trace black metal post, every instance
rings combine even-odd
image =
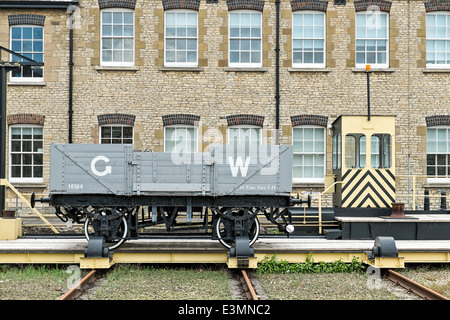
[[[29,58],[10,50],[0,46],[0,179],[6,179],[6,137],[7,123],[6,119],[7,115],[7,74],[8,72],[18,68],[22,65],[39,66],[43,66],[43,63],[37,62]],[[0,185],[0,217],[3,217],[3,213],[5,209],[5,198],[6,194],[4,185]],[[1,54],[4,50],[6,53],[25,60],[21,62],[16,62],[12,61],[8,62],[2,61]]]
[[[68,112],[69,120],[69,125],[68,142],[72,144],[73,128],[73,67],[74,63],[73,60],[73,28],[74,27],[70,26],[69,35],[69,108]],[[70,15],[73,16],[73,13]]]
[[[19,67],[18,65],[12,65],[8,63],[2,63],[0,66],[0,179],[6,179],[6,130],[7,124],[6,119],[7,113],[6,109],[7,93],[7,73],[12,70]],[[2,217],[5,209],[5,186],[0,184],[0,217]]]
[[[441,205],[440,209],[442,210],[446,210],[447,209],[446,200],[446,191],[441,191]]]
[[[6,66],[1,66],[0,69],[0,132],[0,179],[6,179],[6,105],[7,97],[6,99],[7,91],[7,79],[6,77],[7,73]],[[0,189],[0,216],[3,217],[3,213],[5,209],[5,186],[1,184]]]
[[[430,205],[429,190],[425,190],[424,193],[424,211],[429,211],[430,209]]]
[[[371,118],[370,101],[370,70],[370,66],[368,66],[367,68],[366,66],[366,71],[365,71],[367,75],[367,90],[368,108],[368,118],[369,122]]]
[[[276,144],[279,144],[280,111],[280,79],[279,73],[280,63],[279,59],[280,51],[279,35],[280,25],[280,0],[276,0],[276,46],[275,50],[276,56],[276,92],[275,96],[276,104]]]

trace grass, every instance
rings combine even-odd
[[[431,289],[448,298],[450,298],[450,266],[445,264],[429,265],[423,265],[419,264],[417,265],[409,265],[407,269],[399,271],[400,273],[421,284]]]
[[[360,273],[289,273],[287,274],[258,274],[257,277],[264,288],[267,296],[271,300],[394,300],[399,299],[394,295],[385,288],[375,289],[370,289],[367,283],[368,279],[368,275]]]
[[[353,258],[351,263],[345,263],[341,260],[336,261],[334,262],[326,263],[322,261],[315,263],[312,258],[310,253],[304,263],[290,263],[284,260],[278,260],[275,255],[270,258],[265,257],[263,261],[259,263],[257,271],[262,274],[271,273],[349,273],[351,272],[360,273],[365,272],[366,268],[361,261],[360,263],[357,258]]]
[[[124,265],[117,265],[108,275],[103,284],[91,298],[99,300],[117,299],[134,300],[209,300],[213,299],[217,300],[231,300],[231,295],[225,270],[216,270],[208,268],[198,268],[194,267],[190,268],[173,268],[157,267],[150,265],[133,265],[132,267]]]
[[[31,265],[19,266],[0,265],[0,300],[53,300],[62,295],[67,287],[67,280],[73,273],[66,273],[66,268],[57,267],[42,265]]]

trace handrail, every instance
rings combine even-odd
[[[336,181],[332,184],[321,193],[318,194],[318,200],[319,204],[318,209],[319,210],[318,214],[319,222],[318,220],[319,230],[319,234],[322,234],[322,195],[328,192],[331,188],[340,183],[340,184],[344,183],[341,181]]]
[[[409,179],[413,178],[412,179],[412,193],[409,192],[405,195],[409,198],[411,195],[412,197],[412,204],[411,206],[413,210],[416,208],[416,197],[422,197],[437,198],[441,198],[444,196],[440,195],[424,195],[416,194],[416,178],[450,178],[450,176],[444,176],[416,175],[396,175],[396,177],[405,177]],[[446,195],[445,197],[447,198],[450,196]]]
[[[3,185],[9,187],[30,209],[46,224],[56,233],[59,233],[59,231],[41,214],[37,209],[33,208],[28,200],[6,179],[0,179],[0,185]]]

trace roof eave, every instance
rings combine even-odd
[[[66,9],[70,6],[79,4],[78,0],[66,1],[42,1],[38,0],[26,1],[19,1],[8,0],[0,2],[0,8],[26,9]]]

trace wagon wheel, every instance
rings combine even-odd
[[[235,235],[233,227],[233,221],[231,220],[225,219],[219,216],[216,223],[216,232],[218,239],[221,244],[227,248],[232,248],[234,244],[235,240]],[[249,238],[249,246],[253,245],[257,239],[260,231],[260,226],[259,221],[257,217],[255,217],[252,224],[248,234]]]
[[[105,241],[109,244],[111,244],[112,245],[108,246],[109,250],[115,249],[121,245],[126,241],[126,237],[128,233],[128,225],[127,221],[125,217],[121,217],[121,220],[119,226],[117,227],[116,234],[116,238],[106,237]],[[90,217],[87,217],[84,226],[85,237],[89,242],[90,236],[95,236],[95,231]]]

